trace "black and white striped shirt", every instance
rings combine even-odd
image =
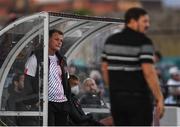
[[[62,76],[62,71],[58,62],[59,61],[56,55],[52,56],[49,56],[50,63],[49,64],[49,74],[48,81],[49,79],[48,86],[48,98],[49,98],[48,100],[52,102],[63,102],[67,101],[67,97],[65,96],[63,87],[62,83],[62,79],[61,74]],[[32,55],[27,61],[25,67],[25,74],[30,76],[35,77],[36,75],[38,63],[37,65],[37,59],[35,55]]]
[[[108,67],[110,79],[110,86],[112,86],[112,89],[119,90],[117,89],[131,91],[132,89],[143,90],[143,84],[147,84],[142,73],[141,64],[146,63],[153,63],[154,55],[154,49],[151,40],[143,34],[135,31],[127,27],[120,33],[118,33],[108,38],[105,44],[103,53],[102,54],[102,60],[107,62],[108,63]]]
[[[50,63],[49,68],[49,81],[48,85],[49,85],[48,89],[48,93],[49,101],[54,102],[63,102],[67,101],[67,99],[64,93],[64,91],[62,83],[62,71],[58,61],[58,59],[56,55],[52,56],[49,56]]]

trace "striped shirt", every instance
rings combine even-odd
[[[65,95],[64,96],[64,91],[62,83],[62,78],[61,80],[62,73],[61,68],[58,62],[58,59],[56,55],[52,56],[49,56],[50,61],[49,72],[49,84],[48,93],[49,101],[56,102],[63,102],[67,101],[67,99]]]
[[[49,84],[48,91],[48,95],[49,99],[47,100],[54,102],[63,102],[67,101],[67,99],[65,95],[64,96],[64,91],[61,78],[62,72],[59,64],[58,63],[58,59],[56,55],[52,56],[49,56],[50,63],[49,70],[49,81],[48,86]],[[35,55],[33,54],[27,61],[25,65],[25,74],[30,76],[34,77],[36,76],[37,66],[37,59]]]
[[[154,49],[151,40],[143,34],[132,30],[130,28],[126,28],[120,33],[118,33],[108,38],[105,44],[103,53],[102,54],[102,60],[107,62],[108,63],[108,67],[110,79],[110,86],[112,90],[133,91],[131,90],[140,91],[145,91],[149,88],[144,88],[148,86],[144,78],[144,76],[141,68],[141,64],[146,63],[153,63],[154,55]]]

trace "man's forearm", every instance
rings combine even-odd
[[[103,62],[101,66],[102,74],[105,84],[107,87],[109,84],[109,80],[108,67],[108,63],[104,62]]]
[[[159,82],[154,66],[150,64],[145,64],[143,65],[142,66],[144,75],[149,87],[152,92],[154,96],[157,101],[163,101],[163,96],[161,91]]]

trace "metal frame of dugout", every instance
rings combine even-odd
[[[62,30],[64,33],[65,38],[65,42],[62,48],[62,52],[67,58],[68,64],[74,56],[72,54],[78,51],[78,47],[84,43],[89,39],[97,35],[102,32],[111,30],[111,33],[115,29],[123,29],[123,20],[119,19],[98,17],[82,16],[75,15],[71,14],[41,12],[41,13],[34,14],[29,16],[20,18],[7,26],[0,31],[0,45],[1,51],[0,66],[0,117],[23,116],[41,117],[42,123],[38,124],[43,126],[47,126],[48,102],[48,41],[49,40],[48,33],[49,29],[53,29],[54,28]],[[43,102],[41,106],[36,110],[32,110],[28,111],[24,110],[10,110],[6,109],[4,98],[8,95],[7,91],[8,87],[8,78],[16,72],[10,73],[14,69],[23,71],[24,68],[22,67],[30,53],[33,49],[40,46],[43,48],[43,77],[41,80],[41,84],[43,84],[43,92],[38,94],[39,100]],[[18,67],[21,69],[16,69]]]

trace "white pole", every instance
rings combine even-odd
[[[43,67],[44,65],[43,81],[43,126],[48,126],[48,51],[49,35],[49,14],[47,13],[45,13],[44,24],[44,62]]]

